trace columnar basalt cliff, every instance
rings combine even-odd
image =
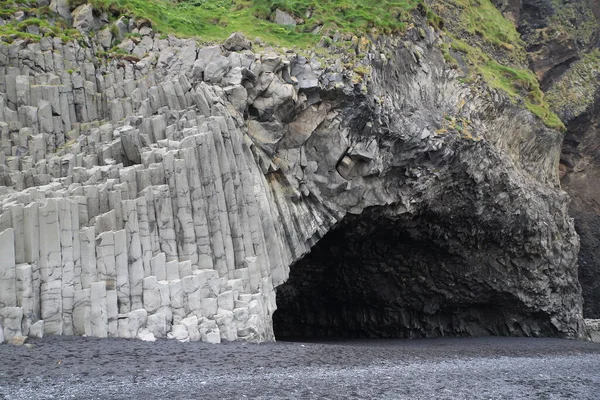
[[[332,58],[309,57],[268,48],[257,50],[242,35],[234,35],[221,45],[200,47],[194,40],[160,36],[145,24],[124,26],[138,36],[121,41],[119,58],[95,58],[106,47],[100,35],[84,36],[81,42],[44,37],[37,44],[19,40],[0,46],[1,207],[0,224],[0,320],[6,340],[16,335],[67,334],[151,339],[157,337],[214,342],[238,340],[271,341],[277,336],[313,335],[405,337],[484,334],[586,337],[577,271],[578,238],[567,212],[568,198],[558,185],[558,165],[562,136],[499,91],[463,81],[443,57],[438,32],[418,18],[402,37],[379,37],[363,61],[368,73],[357,74]]]

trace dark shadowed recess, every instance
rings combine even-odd
[[[277,340],[297,338],[416,338],[423,337],[500,335],[523,336],[554,335],[556,331],[543,316],[529,310],[511,294],[493,288],[487,283],[491,273],[485,265],[485,255],[478,254],[479,262],[473,262],[474,258],[455,252],[451,246],[445,246],[444,234],[430,234],[436,231],[433,215],[391,219],[373,207],[358,216],[349,216],[323,238],[308,255],[292,266],[289,280],[277,288],[277,310],[274,315],[274,329]]]
[[[600,318],[600,264],[600,191],[597,183],[600,179],[600,90],[594,94],[595,100],[588,110],[572,120],[567,126],[561,154],[561,166],[564,172],[561,182],[562,186],[570,195],[572,199],[569,209],[569,214],[575,219],[575,227],[580,239],[580,251],[578,257],[578,270],[584,302],[583,307],[584,318]]]

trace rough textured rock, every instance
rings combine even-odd
[[[600,164],[597,157],[597,153],[600,146],[600,115],[597,108],[600,103],[600,91],[594,94],[596,100],[591,103],[587,109],[576,117],[567,125],[568,129],[566,134],[561,157],[562,184],[571,196],[573,200],[570,206],[570,213],[575,219],[575,227],[581,239],[581,250],[579,254],[579,278],[583,287],[584,305],[584,316],[592,318],[600,318],[600,251],[598,250],[600,229],[600,194],[597,183],[600,178]]]
[[[252,47],[252,43],[242,34],[238,32],[234,32],[236,33],[231,34],[227,40],[223,44],[223,46],[226,50],[238,52],[244,50],[250,50]]]
[[[278,9],[276,9],[274,19],[275,23],[276,23],[280,25],[295,26],[297,24],[296,21],[293,16],[286,12],[282,10]]]
[[[585,338],[576,262],[579,242],[567,213],[567,196],[559,189],[557,168],[562,137],[497,91],[466,85],[443,58],[435,31],[422,20],[404,38],[380,38],[364,61],[373,72],[362,81],[335,61],[267,50],[264,54],[218,46],[198,49],[194,40],[156,38],[148,26],[137,26],[140,38],[124,40],[119,47],[133,56],[89,62],[103,45],[94,39],[91,47],[57,41],[44,42],[44,65],[31,61],[26,42],[10,44],[10,58],[0,58],[2,102],[0,192],[0,319],[7,339],[43,320],[43,333],[196,340],[212,343],[236,340],[269,341],[280,335],[422,336],[496,334]],[[89,22],[81,9],[75,19]],[[455,121],[465,122],[465,129],[456,130]],[[1,42],[0,55],[9,52]]]
[[[590,332],[591,339],[592,341],[600,343],[600,319],[586,319],[585,322]]]

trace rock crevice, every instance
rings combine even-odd
[[[286,327],[299,334],[350,329],[359,334],[392,336],[481,333],[584,337],[580,290],[576,275],[578,240],[566,212],[567,198],[557,187],[556,171],[561,139],[532,116],[493,90],[472,90],[445,64],[432,28],[422,24],[429,34],[416,40],[382,39],[378,46],[394,56],[369,55],[373,71],[369,81],[357,82],[339,63],[268,51],[254,54],[239,37],[230,45],[199,48],[193,40],[162,38],[146,28],[140,40],[125,39],[119,46],[132,57],[91,62],[103,46],[92,39],[88,46],[43,37],[41,43],[0,44],[0,178],[5,184],[0,190],[0,321],[5,339],[30,332],[31,325],[43,319],[44,333],[137,338],[167,337],[212,342],[237,340],[266,341],[274,339],[272,317],[281,296],[282,315],[290,308],[285,292],[294,292],[311,322],[301,330],[297,322]],[[332,311],[322,320],[315,311],[319,284],[332,289],[331,299],[351,298],[338,321]],[[340,256],[324,266],[325,254],[335,251]],[[301,277],[323,271],[310,289],[311,280]],[[339,288],[325,281],[330,275],[341,281]]]

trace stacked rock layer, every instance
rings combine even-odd
[[[5,339],[18,335],[67,334],[151,339],[157,337],[213,342],[237,340],[274,341],[272,315],[276,308],[275,288],[287,280],[292,265],[349,212],[357,215],[370,206],[387,207],[385,217],[401,225],[400,215],[423,215],[430,211],[441,220],[468,207],[478,207],[476,223],[494,222],[489,242],[471,243],[469,237],[489,237],[459,224],[425,229],[424,238],[450,232],[449,244],[462,239],[469,249],[465,258],[477,275],[467,285],[482,285],[518,303],[509,323],[514,334],[548,334],[575,337],[583,335],[580,292],[576,277],[577,238],[566,214],[565,196],[553,188],[559,139],[497,94],[473,95],[444,64],[433,29],[425,26],[426,37],[380,44],[396,52],[391,60],[378,53],[373,56],[373,81],[369,87],[353,80],[338,60],[329,65],[297,55],[282,56],[270,49],[254,54],[245,38],[234,36],[222,46],[199,47],[194,41],[160,37],[144,26],[118,46],[129,55],[110,60],[95,58],[103,44],[91,38],[86,45],[43,37],[40,43],[0,44],[0,176],[5,186],[0,188],[0,321]],[[458,113],[471,124],[475,137],[457,134],[445,116]],[[428,334],[431,320],[442,323],[434,308],[425,326],[416,319],[405,323]],[[501,262],[473,256],[491,249]],[[440,333],[463,330],[460,323],[440,329]],[[506,276],[506,267],[526,272]],[[473,196],[466,200],[462,184]],[[520,222],[508,226],[515,214]]]

